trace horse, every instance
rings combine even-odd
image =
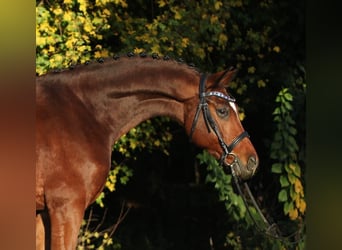
[[[227,91],[228,84],[236,74],[236,69],[231,68],[213,74],[202,73],[194,67],[172,59],[137,55],[132,55],[103,59],[57,72],[50,72],[36,78],[36,245],[37,249],[68,250],[75,249],[81,224],[86,208],[93,203],[104,187],[110,168],[112,145],[123,135],[143,121],[158,116],[167,116],[178,122],[185,130],[194,144],[206,150],[224,165],[229,166],[240,179],[247,179],[253,176],[258,166],[259,161],[258,156],[248,134],[244,129],[239,119],[237,106],[234,99]]]

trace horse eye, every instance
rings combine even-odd
[[[229,113],[229,109],[226,107],[222,107],[224,108],[217,108],[216,111],[219,117],[223,118],[227,117]]]

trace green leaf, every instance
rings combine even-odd
[[[272,166],[271,171],[274,173],[282,173],[282,164],[280,163],[274,163]]]
[[[284,203],[284,207],[283,210],[285,215],[289,213],[289,211],[293,210],[294,206],[292,201],[287,201]]]
[[[299,165],[297,164],[293,164],[295,167],[293,171],[294,175],[298,176],[296,177],[301,177],[301,170]]]
[[[277,131],[274,136],[274,140],[279,141],[282,139],[282,133],[279,131]]]
[[[290,133],[290,134],[295,135],[297,134],[297,130],[293,127],[289,127],[288,130]]]
[[[285,175],[281,175],[280,177],[280,181],[281,187],[285,187],[289,186],[290,183],[289,182],[286,176]]]
[[[288,200],[287,190],[286,189],[282,189],[279,193],[278,195],[278,199],[280,202],[284,202]]]
[[[292,106],[289,102],[285,101],[283,103],[285,107],[288,111],[291,111],[292,110]]]
[[[273,114],[273,115],[277,115],[280,114],[280,110],[278,106],[274,111]]]
[[[281,148],[282,144],[276,141],[275,141],[271,144],[272,152],[276,152],[275,153]]]
[[[295,121],[293,120],[291,116],[287,115],[289,116],[284,117],[286,118],[284,119],[287,124],[291,125],[295,125]]]
[[[291,184],[294,184],[296,180],[296,177],[293,175],[289,173],[288,174],[288,179]]]
[[[291,94],[287,92],[287,93],[284,94],[285,99],[289,101],[292,101],[293,99],[292,95]]]
[[[287,138],[287,143],[293,147],[294,149],[298,149],[298,146],[294,138],[295,137],[290,136],[288,137]]]
[[[96,198],[96,202],[100,207],[104,207],[103,200],[103,199],[105,196],[104,192],[101,192],[99,196]]]

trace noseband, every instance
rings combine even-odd
[[[207,74],[202,74],[200,79],[199,90],[199,97],[200,101],[197,108],[192,125],[190,133],[190,139],[191,139],[195,129],[199,116],[201,109],[203,114],[203,115],[209,134],[212,128],[213,132],[214,131],[223,150],[223,152],[220,158],[220,164],[223,165],[226,158],[229,155],[233,156],[233,164],[235,164],[237,160],[236,156],[231,152],[235,147],[243,138],[248,137],[249,139],[249,134],[245,131],[235,138],[233,140],[229,145],[225,143],[216,123],[212,116],[208,107],[207,97],[214,96],[221,98],[229,102],[235,102],[234,98],[217,91],[213,91],[205,92],[205,85],[207,78]]]

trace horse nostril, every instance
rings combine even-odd
[[[250,171],[254,172],[258,165],[258,163],[255,157],[254,158],[253,156],[249,158],[247,164],[247,169]]]

